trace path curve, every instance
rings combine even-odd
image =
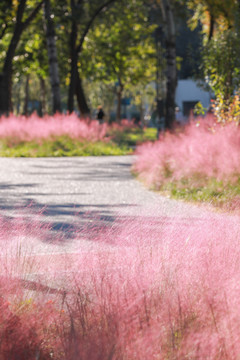
[[[148,190],[131,175],[131,166],[134,160],[134,156],[109,156],[107,157],[83,157],[61,158],[0,158],[0,213],[10,218],[16,216],[27,216],[41,212],[41,220],[52,223],[52,229],[56,232],[61,231],[70,234],[73,224],[89,221],[93,221],[113,223],[118,218],[131,218],[139,216],[149,216],[171,218],[175,221],[193,221],[204,216],[205,211],[199,207],[163,197],[158,194]],[[65,251],[73,252],[75,248],[74,240],[69,235],[65,242],[57,245],[50,241],[40,241],[33,240],[34,253],[48,253]]]

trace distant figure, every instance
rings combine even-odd
[[[98,106],[97,120],[99,121],[99,124],[103,124],[104,120],[105,113],[104,112],[102,108],[102,106]]]

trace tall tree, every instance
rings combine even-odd
[[[48,85],[49,81],[49,71],[48,54],[46,38],[46,33],[44,29],[43,19],[43,15],[39,13],[31,24],[22,35],[13,60],[13,83],[12,90],[13,110],[19,111],[23,111],[23,105],[22,101],[24,96],[23,96],[25,80],[29,77],[29,99],[30,101],[34,99],[38,101],[39,105],[35,104],[38,108],[39,114],[44,114],[47,107],[51,109],[51,90]],[[14,104],[14,100],[18,100],[18,104]],[[18,92],[21,96],[17,96]]]
[[[53,113],[61,112],[61,103],[60,88],[60,84],[58,64],[57,50],[55,38],[55,27],[53,19],[54,15],[52,14],[50,4],[50,0],[44,0],[45,27],[47,42],[48,54],[49,66],[50,76],[50,80],[52,91]]]
[[[195,28],[200,21],[202,25],[203,32],[205,35],[205,43],[211,40],[218,31],[222,31],[226,29],[230,29],[234,24],[236,9],[236,0],[185,0],[185,2],[191,11],[191,17],[189,21],[191,28]]]
[[[214,92],[216,99],[215,113],[220,121],[225,121],[225,117],[232,105],[234,108],[234,92],[239,89],[240,81],[240,66],[239,55],[240,51],[239,30],[239,0],[187,0],[187,3],[192,12],[192,17],[190,20],[190,24],[193,29],[197,22],[201,22],[204,34],[202,47],[201,68],[203,78]]]
[[[85,8],[86,5],[83,0],[71,0],[71,14],[72,22],[70,40],[71,66],[71,72],[69,89],[68,100],[68,110],[71,114],[74,108],[74,96],[76,93],[79,109],[82,115],[88,115],[90,112],[84,93],[82,85],[82,81],[78,69],[78,65],[79,57],[81,53],[83,48],[83,44],[88,33],[94,21],[100,13],[116,0],[107,0],[99,2],[99,1],[93,2],[89,4],[90,8],[86,9]]]
[[[165,31],[166,47],[166,68],[167,80],[167,90],[165,104],[165,127],[168,129],[172,129],[175,121],[175,97],[177,82],[177,75],[176,52],[176,33],[174,13],[172,0],[161,0],[160,4],[162,12],[162,16],[164,24]]]
[[[28,9],[26,18],[24,20],[24,15],[26,15],[26,0],[19,0],[16,12],[12,18],[13,26],[11,37],[6,53],[2,70],[0,77],[0,114],[6,113],[7,114],[12,110],[11,95],[12,80],[13,60],[15,53],[17,47],[21,38],[23,32],[29,25],[36,16],[42,5],[44,0],[38,1],[35,7]],[[13,14],[16,5],[12,4],[13,10],[12,8]]]
[[[133,93],[133,87],[143,88],[155,78],[156,69],[155,62],[155,47],[152,34],[156,25],[149,25],[146,9],[142,0],[125,3],[124,6],[117,4],[101,17],[89,34],[84,49],[83,65],[86,76],[97,84],[101,82],[107,86],[112,83],[112,88],[116,95],[117,99],[116,119],[120,122],[121,116],[121,106],[124,93]],[[89,56],[92,60],[90,65],[88,60]]]

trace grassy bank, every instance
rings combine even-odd
[[[42,141],[20,141],[13,142],[12,139],[6,139],[0,140],[0,156],[5,157],[50,157],[83,156],[91,156],[114,155],[127,155],[132,153],[133,149],[126,145],[118,144],[113,141],[95,141],[93,142],[85,140],[72,139],[69,137],[64,135],[55,138],[42,140]]]
[[[141,129],[135,126],[132,122],[124,121],[120,124],[107,125],[109,124],[99,125],[97,121],[80,120],[75,114],[66,116],[58,114],[53,117],[38,118],[35,114],[28,118],[11,116],[8,118],[0,118],[0,156],[7,157],[37,157],[72,156],[90,156],[113,155],[126,155],[132,153],[136,145],[156,138],[156,129]]]
[[[234,124],[230,123],[224,126],[217,124],[211,119],[201,119],[198,121],[193,122],[184,129],[173,134],[168,133],[154,143],[144,144],[137,149],[137,160],[134,166],[133,170],[140,180],[144,182],[150,188],[177,199],[196,202],[207,203],[223,209],[238,211],[240,210],[240,128]]]
[[[161,194],[171,197],[175,199],[182,200],[199,203],[207,203],[217,208],[229,211],[240,212],[240,178],[236,181],[234,183],[221,181],[215,178],[208,178],[195,177],[183,179],[179,181],[174,181],[166,183],[161,186],[159,190]]]

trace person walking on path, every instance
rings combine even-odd
[[[103,124],[104,120],[105,113],[104,112],[101,105],[99,106],[98,107],[97,119],[99,122],[99,124]]]

